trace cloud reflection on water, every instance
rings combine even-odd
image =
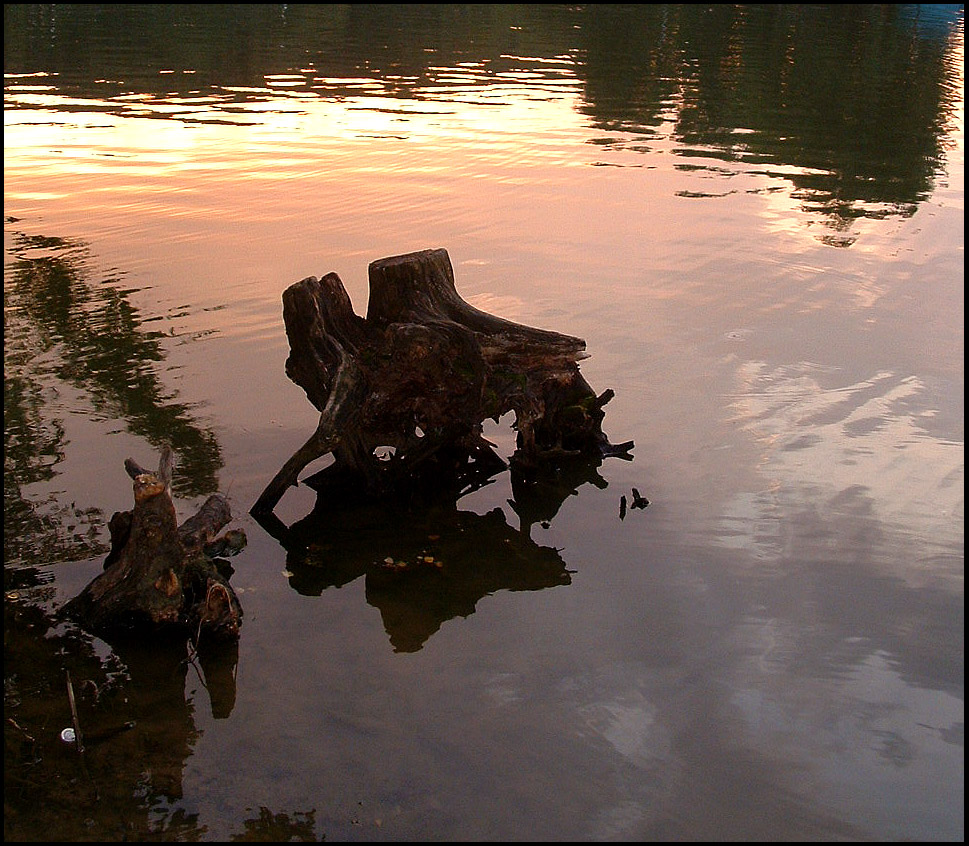
[[[833,388],[821,386],[821,375],[830,385],[832,373],[809,363],[770,370],[764,362],[748,361],[741,365],[736,376],[743,392],[732,400],[737,419],[762,445],[758,468],[767,485],[763,493],[736,499],[729,504],[725,516],[725,543],[751,549],[760,560],[783,556],[788,539],[783,523],[800,503],[812,502],[822,519],[836,519],[839,513],[869,512],[866,518],[883,527],[897,546],[893,555],[883,555],[885,570],[915,585],[937,583],[956,587],[962,580],[962,560],[953,556],[948,566],[939,566],[961,543],[964,518],[964,454],[962,444],[941,440],[926,430],[924,423],[937,413],[921,399],[925,387],[917,377],[883,372],[856,384]]]

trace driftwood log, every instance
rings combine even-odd
[[[171,448],[165,447],[157,471],[146,470],[131,459],[125,461],[125,470],[133,480],[134,509],[114,514],[110,522],[111,547],[102,572],[65,606],[64,613],[92,632],[102,634],[171,631],[184,631],[196,639],[207,634],[219,639],[237,639],[242,619],[242,608],[226,577],[217,569],[218,555],[232,554],[245,545],[245,535],[237,529],[218,536],[219,531],[232,520],[228,502],[222,494],[212,494],[195,514],[178,525],[170,487],[173,462]]]
[[[256,516],[269,514],[306,466],[326,454],[334,457],[328,470],[346,480],[348,487],[380,496],[412,485],[418,480],[453,475],[455,467],[478,473],[507,465],[483,436],[482,422],[514,411],[517,449],[511,460],[522,468],[577,455],[629,457],[632,441],[613,446],[602,431],[603,407],[614,395],[611,389],[597,395],[579,372],[578,361],[585,357],[583,339],[521,325],[478,310],[463,300],[456,291],[451,263],[446,249],[432,249],[373,261],[369,267],[370,295],[366,319],[356,315],[339,275],[309,277],[290,286],[283,294],[283,316],[290,347],[285,371],[321,413],[316,430],[278,472],[250,510]]]

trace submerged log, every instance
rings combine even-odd
[[[457,294],[447,250],[432,249],[373,261],[369,268],[370,297],[366,319],[356,315],[339,275],[309,277],[289,287],[283,294],[283,316],[290,347],[285,371],[320,412],[319,425],[306,443],[285,463],[250,510],[256,515],[270,513],[307,464],[330,453],[335,459],[329,470],[371,494],[382,495],[454,467],[480,468],[506,465],[483,435],[482,422],[514,411],[518,445],[512,461],[525,468],[572,455],[616,455],[628,459],[633,442],[611,445],[601,428],[604,406],[614,395],[611,389],[597,395],[579,372],[578,361],[584,358],[585,342],[579,338],[515,323],[473,308]]]
[[[64,613],[97,634],[182,629],[197,638],[206,633],[221,639],[238,637],[242,616],[242,608],[226,577],[219,571],[212,551],[237,550],[246,542],[240,531],[231,531],[218,538],[219,531],[231,521],[231,511],[224,495],[212,494],[195,515],[178,525],[170,488],[173,461],[171,450],[165,447],[157,471],[146,470],[129,458],[124,467],[133,480],[134,509],[114,514],[109,524],[112,548],[105,561],[105,570],[64,607]]]

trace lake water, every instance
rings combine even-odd
[[[5,840],[962,840],[964,832],[964,23],[960,6],[150,5],[5,5],[4,328]],[[306,485],[290,490],[275,512],[293,532],[285,544],[247,513],[264,486],[314,429],[319,415],[286,373],[281,292],[306,276],[339,273],[359,314],[366,314],[370,261],[438,246],[448,250],[460,295],[485,312],[586,339],[582,373],[595,390],[615,389],[603,426],[612,441],[635,440],[632,462],[609,458],[565,471],[540,502],[528,502],[506,472],[444,511],[328,520],[306,520],[316,502]],[[230,562],[245,616],[238,648],[203,660],[178,644],[108,644],[55,620],[54,612],[101,571],[112,513],[132,507],[125,457],[153,467],[162,443],[176,448],[174,494],[182,518],[214,491],[226,492],[249,545]],[[444,562],[435,580],[381,581],[379,562],[421,547]],[[65,683],[69,671],[88,742],[83,758],[58,736],[72,721]],[[485,432],[509,456],[515,436],[505,418]],[[634,487],[651,503],[620,514]]]

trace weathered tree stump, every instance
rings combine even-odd
[[[370,297],[366,319],[357,316],[338,274],[310,277],[292,285],[283,293],[283,316],[290,347],[285,371],[321,413],[315,433],[282,467],[250,510],[255,515],[270,513],[309,462],[331,453],[334,461],[328,470],[371,494],[381,495],[413,484],[415,480],[467,466],[469,470],[506,465],[483,435],[482,422],[514,411],[518,445],[512,461],[524,467],[579,454],[628,458],[633,442],[611,445],[601,428],[604,406],[614,395],[610,389],[597,396],[578,370],[586,343],[579,338],[517,324],[473,308],[458,295],[447,250],[433,249],[373,261],[369,267]]]
[[[242,608],[226,577],[217,569],[215,555],[236,552],[245,544],[245,535],[237,529],[217,538],[219,530],[232,520],[228,501],[220,494],[212,494],[195,514],[178,525],[170,488],[173,460],[171,449],[164,448],[158,471],[146,470],[128,458],[124,467],[133,480],[134,510],[114,514],[109,524],[112,546],[105,562],[105,570],[64,607],[64,613],[94,633],[184,631],[197,638],[204,633],[222,639],[238,637],[242,616]]]

